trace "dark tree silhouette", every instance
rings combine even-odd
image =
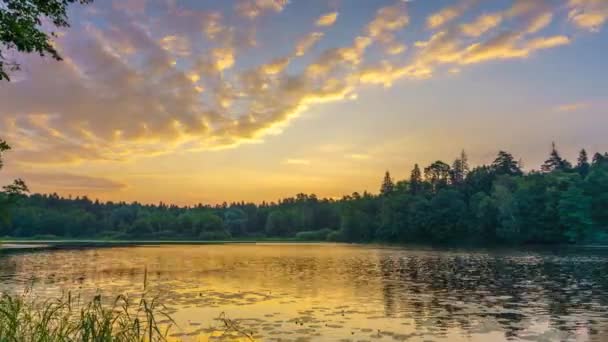
[[[516,162],[513,156],[509,153],[502,150],[498,152],[497,158],[493,162],[491,166],[494,172],[499,175],[505,175],[518,176],[523,174],[523,173],[518,162]]]
[[[421,172],[418,164],[415,164],[414,167],[411,172],[409,185],[410,193],[414,195],[418,194],[422,189],[422,183],[423,181]]]
[[[386,171],[385,174],[383,181],[381,185],[380,192],[383,195],[387,195],[393,192],[395,187],[395,185],[390,175],[389,171]]]
[[[452,184],[458,185],[463,183],[465,179],[467,174],[469,171],[468,158],[464,150],[462,150],[460,157],[456,159],[453,163],[451,171],[451,178]]]
[[[565,171],[571,169],[572,165],[566,160],[562,158],[557,150],[554,141],[552,144],[552,150],[549,157],[544,163],[541,167],[542,172],[550,172],[558,170]]]
[[[0,192],[0,217],[7,221],[8,217],[8,208],[15,202],[15,198],[29,191],[28,187],[22,179],[16,179],[13,183],[2,187],[3,192]],[[0,138],[0,171],[3,167],[3,153],[11,149],[7,142]]]
[[[425,178],[431,185],[432,190],[436,192],[438,190],[448,185],[451,173],[451,170],[449,165],[441,161],[436,161],[429,166],[424,169]]]
[[[582,177],[584,177],[588,174],[590,167],[590,166],[586,150],[582,149],[579,153],[576,169],[580,173]]]

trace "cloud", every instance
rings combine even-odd
[[[371,156],[367,154],[361,154],[353,153],[355,154],[350,154],[346,156],[347,158],[357,160],[367,160],[371,158]]]
[[[107,178],[73,174],[68,173],[22,172],[19,176],[25,180],[33,189],[51,187],[56,190],[75,190],[99,192],[107,192],[119,190],[126,188],[126,184],[113,180]]]
[[[290,61],[290,57],[281,57],[275,59],[269,63],[261,66],[261,71],[266,74],[269,75],[275,75],[280,73],[284,71]]]
[[[191,54],[190,41],[184,37],[175,35],[169,35],[160,39],[159,43],[162,48],[168,52],[175,55],[182,56],[188,56]]]
[[[147,4],[147,0],[116,0],[112,1],[112,7],[118,10],[123,10],[129,12],[140,13],[144,12]]]
[[[608,19],[608,2],[603,0],[571,0],[567,3],[570,8],[568,19],[578,27],[584,29],[594,32],[598,32],[600,29]]]
[[[336,22],[338,16],[338,12],[333,12],[322,15],[316,22],[316,26],[324,27],[331,26]]]
[[[590,104],[582,102],[576,102],[578,103],[573,103],[563,104],[558,106],[554,108],[555,111],[560,112],[573,112],[588,108]]]
[[[466,10],[471,5],[472,1],[462,1],[456,5],[444,8],[434,13],[427,17],[426,23],[427,29],[437,29],[461,16]]]
[[[284,164],[293,165],[309,165],[310,163],[310,161],[305,159],[288,159],[284,161]]]
[[[482,35],[488,31],[494,28],[500,24],[503,18],[499,12],[495,14],[487,14],[479,16],[476,20],[470,23],[462,24],[461,29],[464,34],[470,37],[478,37]]]
[[[484,43],[478,43],[468,46],[464,52],[462,57],[459,62],[462,64],[470,64],[490,60],[521,58],[527,57],[533,52],[537,50],[551,48],[570,43],[570,39],[565,36],[539,37],[522,44],[518,44],[520,40],[520,35],[508,32],[497,36],[491,40]]]
[[[267,12],[272,11],[277,13],[282,11],[289,2],[288,0],[240,0],[235,7],[235,11],[240,15],[252,19],[262,15]]]
[[[424,80],[440,72],[464,72],[467,66],[490,61],[526,58],[539,51],[569,44],[571,37],[561,34],[539,36],[538,32],[554,19],[545,6],[519,1],[502,11],[473,16],[471,21],[439,26],[429,37],[421,37],[412,44],[401,37],[410,21],[406,3],[400,1],[378,9],[372,19],[349,39],[322,49],[312,49],[324,37],[322,32],[301,33],[303,37],[284,50],[273,48],[263,39],[255,46],[256,22],[232,18],[224,13],[171,6],[153,16],[127,14],[107,6],[82,15],[96,20],[75,20],[73,28],[55,42],[66,59],[60,63],[34,56],[20,56],[24,69],[18,76],[19,81],[0,88],[0,133],[15,146],[15,154],[22,165],[81,163],[95,160],[120,161],[178,151],[196,151],[228,148],[251,142],[260,142],[267,134],[278,134],[292,121],[314,105],[355,99],[360,87],[370,85],[389,87],[399,80]],[[252,1],[240,1],[254,7],[258,14],[283,11],[288,1]],[[571,3],[569,10],[581,7]]]
[[[214,48],[211,52],[214,62],[215,67],[217,71],[221,72],[232,67],[235,62],[234,48]]]
[[[543,29],[548,26],[551,22],[553,18],[553,14],[551,12],[547,12],[545,13],[541,13],[535,17],[532,18],[529,23],[526,32],[529,33],[535,33]]]
[[[324,34],[321,32],[312,32],[297,42],[295,50],[295,55],[298,56],[302,56],[310,49],[322,38]]]
[[[407,46],[404,44],[396,42],[391,42],[385,49],[386,53],[389,55],[396,55],[404,53],[407,50]]]
[[[376,38],[382,37],[384,35],[390,34],[405,27],[409,24],[409,16],[406,12],[406,9],[403,3],[398,3],[394,5],[384,7],[378,10],[375,17],[367,26],[366,33],[369,37]]]

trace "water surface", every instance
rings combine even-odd
[[[39,298],[53,297],[68,289],[89,297],[98,292],[111,296],[123,293],[141,293],[145,270],[150,291],[160,295],[179,325],[172,330],[174,337],[187,341],[232,340],[234,335],[222,335],[217,317],[224,313],[257,339],[267,341],[608,341],[608,253],[603,249],[578,249],[558,252],[537,251],[443,250],[327,244],[228,244],[224,245],[174,245],[24,252],[0,255],[0,291],[19,293],[28,287]]]

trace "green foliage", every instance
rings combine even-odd
[[[566,227],[565,235],[573,242],[586,240],[591,236],[593,222],[591,216],[591,197],[585,195],[583,189],[575,184],[571,184],[566,192],[563,192],[560,197],[559,204],[559,218],[560,224]]]
[[[582,177],[586,177],[587,176],[589,172],[590,166],[586,150],[582,149],[579,154],[579,156],[577,160],[577,164],[576,169]]]
[[[395,183],[387,172],[383,194],[354,193],[339,200],[318,198],[314,195],[301,194],[272,203],[259,204],[238,202],[213,206],[199,204],[193,207],[149,205],[92,201],[85,197],[68,199],[55,195],[19,195],[8,222],[0,223],[0,236],[26,237],[53,236],[60,238],[168,239],[185,240],[214,240],[264,238],[283,238],[313,241],[436,243],[525,244],[589,243],[608,238],[608,163],[604,162],[604,155],[597,153],[585,177],[580,171],[580,161],[576,168],[556,168],[551,171],[523,173],[511,154],[501,150],[492,165],[478,166],[469,171],[466,155],[459,156],[453,167],[438,161],[425,168],[426,179],[422,178],[419,167],[414,167],[409,180],[401,180]]]
[[[53,45],[51,38],[57,35],[53,32],[48,33],[42,28],[43,22],[52,24],[58,28],[69,26],[67,15],[67,6],[73,3],[79,3],[83,4],[91,2],[91,0],[3,0],[0,10],[0,80],[10,80],[8,71],[14,71],[19,69],[19,64],[13,60],[8,60],[4,53],[13,50],[24,53],[36,53],[42,56],[48,55],[57,60],[61,60],[59,53]]]
[[[25,193],[29,192],[28,187],[22,179],[16,179],[13,183],[2,187],[2,191],[0,193],[0,220],[8,221],[9,217],[9,211],[10,207],[14,205]],[[0,171],[3,166],[3,153],[11,149],[7,142],[0,138]],[[0,60],[0,77],[1,75],[1,58]]]
[[[296,233],[296,239],[302,241],[324,241],[328,240],[328,236],[334,232],[330,229],[324,229],[312,231],[305,231]]]
[[[424,169],[425,178],[431,186],[432,191],[436,192],[442,188],[446,187],[450,179],[451,170],[449,165],[441,161],[436,161],[429,166]]]
[[[4,293],[0,298],[0,341],[13,342],[66,341],[100,342],[109,341],[126,342],[165,341],[169,327],[161,327],[158,322],[161,317],[171,322],[171,318],[164,312],[164,308],[154,299],[149,299],[144,295],[136,301],[131,301],[127,296],[118,296],[111,304],[104,304],[100,295],[95,296],[94,300],[80,307],[77,298],[72,298],[69,294],[59,299],[37,303],[26,295],[14,297]]]

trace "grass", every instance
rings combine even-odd
[[[170,330],[176,323],[168,314],[165,306],[158,302],[157,297],[151,298],[147,295],[148,280],[146,267],[143,282],[143,292],[137,300],[131,301],[128,296],[119,295],[110,303],[104,303],[101,295],[97,295],[89,302],[83,305],[80,301],[80,297],[73,297],[70,292],[57,299],[36,302],[28,289],[21,296],[13,296],[7,293],[0,294],[0,342],[155,342],[166,341]],[[254,341],[253,334],[245,331],[237,321],[228,319],[223,312],[218,318],[224,327],[223,334],[235,333],[248,341]]]
[[[4,293],[0,298],[0,342],[51,342],[70,341],[97,342],[114,341],[123,342],[165,341],[171,326],[161,327],[157,320],[162,315],[172,322],[171,318],[164,313],[164,307],[154,299],[149,299],[144,296],[133,302],[125,296],[119,296],[110,304],[104,304],[101,295],[97,295],[87,304],[81,305],[79,298],[74,298],[69,293],[61,298],[38,303],[27,294],[15,297]]]

